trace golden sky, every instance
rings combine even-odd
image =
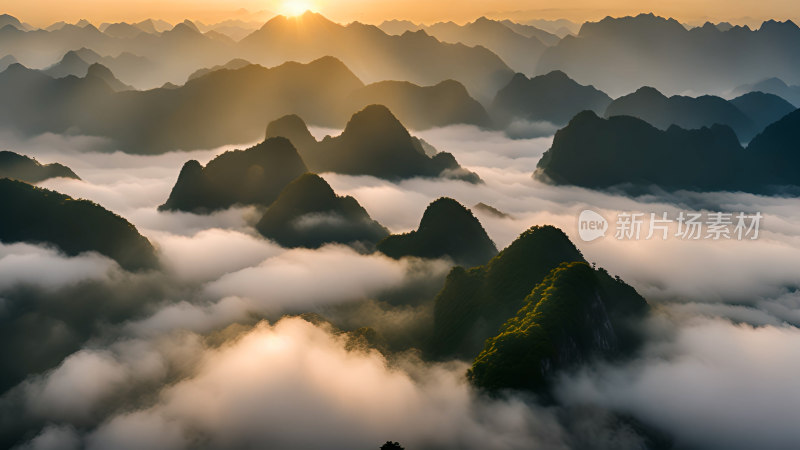
[[[277,13],[289,14],[307,8],[317,11],[336,21],[345,22],[356,20],[371,23],[378,23],[387,18],[404,18],[428,23],[442,20],[469,21],[482,15],[520,19],[543,18],[547,19],[566,18],[576,21],[596,20],[608,15],[616,16],[650,12],[692,23],[708,20],[754,24],[768,18],[800,20],[800,0],[658,0],[608,0],[604,1],[582,0],[326,0],[249,0],[239,1],[217,0],[87,0],[80,1],[48,0],[4,0],[0,9],[36,26],[44,26],[59,20],[73,22],[85,18],[95,23],[122,21],[136,21],[151,17],[176,22],[186,18],[211,22],[232,18],[263,21]]]

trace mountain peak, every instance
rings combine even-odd
[[[378,249],[390,257],[397,258],[405,256],[414,256],[426,258],[439,258],[447,256],[460,265],[471,267],[484,264],[497,254],[497,249],[478,220],[471,211],[452,198],[441,197],[427,206],[417,230],[405,234],[389,236],[378,244]]]
[[[410,139],[410,135],[405,128],[386,106],[374,104],[366,107],[360,111],[354,114],[348,122],[342,134],[343,136],[348,135],[369,135],[384,134],[388,137],[400,137]]]

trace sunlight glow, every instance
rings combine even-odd
[[[314,7],[312,3],[308,1],[304,0],[284,0],[281,5],[281,9],[280,13],[286,16],[291,17],[299,16],[308,11],[314,11]]]

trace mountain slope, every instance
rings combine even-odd
[[[581,111],[591,110],[601,114],[612,101],[609,96],[591,86],[582,86],[560,71],[554,71],[547,74],[534,77],[530,79],[522,74],[515,75],[511,82],[497,93],[491,108],[492,115],[501,123],[508,123],[514,118],[521,118],[532,121],[547,121],[557,124],[565,124],[576,114]]]
[[[434,330],[428,351],[433,356],[438,358],[461,357],[472,359],[482,350],[485,340],[496,334],[501,325],[524,305],[524,300],[534,287],[542,281],[548,273],[562,263],[567,262],[584,261],[583,256],[562,231],[552,226],[536,226],[526,231],[485,265],[466,269],[457,266],[450,273],[443,288],[436,297],[434,308]]]
[[[396,81],[384,81],[371,84],[355,91],[347,99],[349,111],[358,111],[369,105],[378,104],[387,106],[403,124],[413,129],[419,130],[456,124],[468,124],[487,127],[491,124],[488,114],[482,105],[471,97],[462,84],[453,80],[446,80],[433,86],[418,86],[408,82]]]
[[[483,46],[496,54],[514,70],[528,74],[534,74],[538,60],[546,47],[537,37],[519,34],[499,21],[491,20],[485,17],[481,17],[473,22],[462,25],[458,25],[452,22],[442,22],[423,28],[427,33],[444,42],[461,43],[471,46]]]
[[[411,256],[430,258],[448,257],[458,264],[468,267],[484,264],[497,254],[497,249],[478,220],[470,210],[451,198],[442,197],[434,201],[426,208],[417,230],[398,235],[391,235],[378,243],[377,249],[387,255],[396,258]]]
[[[616,99],[608,106],[605,113],[606,117],[625,115],[638,117],[659,128],[665,130],[673,125],[688,129],[695,129],[716,124],[726,125],[732,128],[743,142],[747,142],[759,131],[754,120],[749,117],[733,104],[719,97],[706,95],[698,97],[678,96],[666,97],[657,90],[650,87],[642,87],[633,93]]]
[[[306,172],[307,168],[291,143],[286,138],[273,138],[246,150],[228,151],[216,157],[204,167],[194,160],[185,163],[167,201],[158,208],[164,210],[206,213],[236,205],[269,205],[276,199],[283,188],[296,178]]]
[[[516,389],[540,391],[547,387],[557,370],[569,369],[595,359],[616,357],[628,354],[638,346],[642,339],[635,327],[635,320],[641,318],[647,310],[647,303],[635,290],[620,280],[612,278],[604,270],[594,270],[584,262],[563,263],[549,273],[524,300],[524,306],[500,328],[499,334],[488,339],[468,373],[468,377],[473,384],[487,390]]]
[[[0,151],[0,178],[9,178],[18,180],[33,184],[43,181],[50,178],[62,177],[67,178],[80,179],[70,168],[58,163],[54,163],[43,165],[34,159],[9,151]]]
[[[800,184],[796,169],[800,163],[796,149],[800,143],[800,113],[796,110],[767,128],[752,140],[745,151],[733,131],[728,126],[718,125],[687,131],[675,125],[662,131],[638,118],[620,115],[603,120],[589,111],[578,114],[567,126],[556,133],[551,148],[544,153],[534,175],[543,181],[599,189],[618,187],[627,190],[655,185],[668,190],[685,189],[699,191],[733,190],[772,195],[796,192]]]
[[[513,73],[499,57],[485,48],[443,43],[423,31],[407,32],[399,36],[390,36],[374,26],[354,22],[346,26],[339,25],[318,14],[308,12],[302,16],[291,18],[277,16],[239,43],[244,59],[268,65],[288,60],[306,61],[328,55],[339,58],[363,80],[370,83],[385,80],[400,80],[422,85],[432,85],[448,79],[454,79],[464,84],[472,96],[480,101],[490,99],[498,89],[510,79]]]
[[[758,30],[736,26],[724,32],[712,25],[688,30],[676,20],[645,14],[634,17],[605,18],[597,22],[586,22],[576,37],[567,37],[545,51],[536,67],[539,74],[561,69],[582,84],[592,84],[615,97],[642,86],[652,86],[666,93],[675,94],[689,91],[722,94],[740,85],[769,77],[778,77],[796,84],[800,70],[800,48],[796,44],[800,38],[800,28],[790,21],[782,23],[771,21],[764,22]]]
[[[338,243],[350,245],[360,250],[371,250],[376,243],[388,235],[388,230],[370,218],[368,214],[353,197],[339,197],[323,179],[317,175],[308,173],[301,176],[286,186],[275,201],[266,211],[256,226],[257,230],[264,236],[285,247],[296,247],[317,248],[328,243]]]
[[[335,137],[328,137],[318,142],[311,136],[304,122],[298,117],[285,117],[268,125],[267,130],[267,137],[282,136],[289,138],[296,146],[303,159],[313,172],[324,172],[329,171],[353,175],[368,175],[388,179],[400,179],[416,177],[444,177],[464,180],[475,183],[480,181],[477,175],[461,168],[450,153],[439,153],[432,157],[427,156],[419,140],[413,138],[405,128],[384,105],[370,105],[352,116],[341,134]]]
[[[22,242],[48,244],[55,246],[69,256],[74,256],[84,252],[95,251],[116,260],[122,267],[128,270],[155,269],[159,264],[154,249],[148,240],[139,234],[135,227],[123,218],[87,200],[75,200],[63,194],[35,187],[24,182],[7,179],[0,179],[0,208],[3,212],[0,216],[0,240],[7,243]]]

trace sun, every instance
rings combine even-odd
[[[284,0],[281,4],[281,12],[282,14],[290,17],[299,16],[308,11],[314,11],[314,5],[310,1],[304,0]]]

